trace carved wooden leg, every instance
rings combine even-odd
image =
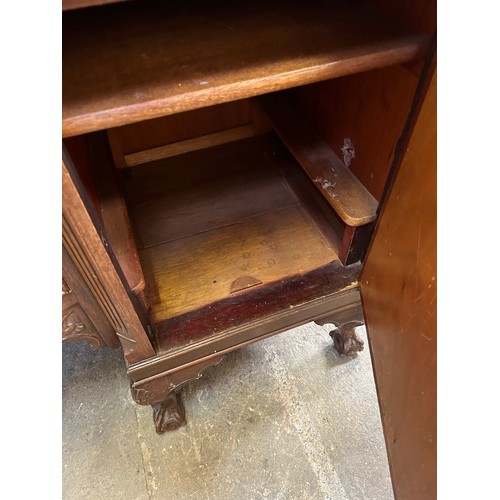
[[[189,381],[199,379],[206,368],[216,365],[222,360],[223,356],[220,355],[179,370],[175,372],[151,380],[139,381],[131,381],[131,393],[135,402],[142,405],[151,405],[153,409],[153,418],[157,434],[161,434],[167,431],[175,430],[186,424],[185,411],[178,389],[181,385]]]
[[[162,401],[152,405],[153,411],[153,418],[156,431],[159,434],[169,431],[175,430],[186,424],[185,415],[185,411],[181,396],[174,391],[173,391]]]
[[[334,330],[329,333],[334,342],[334,347],[341,356],[351,355],[364,349],[364,342],[355,331],[356,326],[364,325],[362,321],[354,321],[342,324]]]
[[[332,324],[337,327],[329,333],[334,342],[334,347],[341,356],[351,355],[364,349],[364,342],[355,331],[355,328],[364,324],[361,304],[359,303],[353,307],[349,307],[326,317],[320,318],[314,321],[321,326],[328,324]]]

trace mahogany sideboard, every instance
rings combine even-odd
[[[63,340],[86,340],[95,348],[105,345],[122,348],[135,402],[152,406],[157,433],[174,430],[186,421],[179,389],[231,351],[305,323],[332,324],[333,345],[341,355],[354,355],[364,347],[354,328],[366,322],[393,481],[398,498],[433,498],[435,494],[435,351],[436,341],[435,312],[435,170],[436,2],[311,0],[306,1],[170,2],[154,0],[63,0],[63,180]]]

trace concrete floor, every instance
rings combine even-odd
[[[208,499],[212,500],[269,499],[393,499],[392,490],[365,330],[360,327],[359,332],[365,341],[365,351],[353,358],[341,358],[335,353],[327,328],[308,324],[227,355],[218,366],[207,369],[201,379],[186,385],[183,394],[188,424],[176,431],[159,436],[154,431],[151,408],[137,405],[131,398],[120,350],[102,349],[94,354],[86,344],[72,343],[63,346],[63,466],[62,479],[64,499]]]

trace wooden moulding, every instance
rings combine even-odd
[[[166,331],[160,339],[163,347],[154,359],[141,361],[129,367],[128,373],[138,386],[150,380],[171,374],[195,364],[217,358],[222,355],[249,344],[280,333],[318,318],[326,316],[334,320],[338,313],[340,318],[353,315],[348,311],[358,311],[361,305],[357,279],[361,267],[358,263],[346,269],[338,261],[325,268],[312,273],[304,279],[299,277],[288,284],[279,283],[273,289],[261,290],[255,289],[250,293],[249,300],[244,302],[235,298],[219,303],[215,314],[211,314],[212,323],[206,324],[206,311],[199,311],[187,317],[179,318],[179,324],[169,326],[186,326],[182,331],[178,330],[177,338],[170,339]],[[213,331],[213,326],[218,326],[219,330]],[[327,293],[333,289],[335,293]]]
[[[63,18],[63,138],[231,101],[420,58],[426,52],[428,37],[408,32],[397,23],[364,3],[315,1],[305,2],[274,1],[234,2],[194,2],[125,2],[93,9],[82,9],[65,12]]]
[[[63,247],[62,254],[63,276],[63,293],[62,297],[63,309],[63,340],[70,338],[77,340],[83,339],[89,341],[94,348],[99,347],[103,344],[112,347],[119,347],[118,339],[112,326],[104,313],[65,249]],[[77,305],[81,310],[81,315],[79,311],[76,311],[76,317],[69,308],[73,308]],[[87,317],[89,321],[84,321]]]
[[[254,136],[265,131],[260,129],[261,119],[254,111],[257,107],[249,98],[241,100],[160,117],[109,129],[107,132],[116,168],[127,167],[126,157],[150,150],[156,153],[164,151],[170,157],[172,152],[179,153],[199,149],[198,139],[203,137],[210,138],[212,134],[222,134],[211,137],[218,143],[226,137],[228,141],[233,139],[236,130],[251,124],[254,126]],[[155,159],[160,159],[159,155],[155,154]]]

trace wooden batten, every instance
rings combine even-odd
[[[287,101],[283,96],[275,94],[259,97],[258,101],[268,113],[275,130],[321,193],[346,225],[357,227],[373,222],[377,215],[378,204],[376,200],[330,148],[304,121],[302,117]]]
[[[203,136],[174,143],[130,154],[124,156],[124,165],[119,166],[132,167],[153,161],[180,155],[186,153],[203,149],[238,140],[250,137],[254,134],[254,126],[251,124],[243,126],[209,134]]]

